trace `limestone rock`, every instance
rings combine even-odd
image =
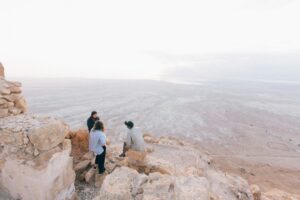
[[[77,172],[78,171],[82,171],[86,169],[90,163],[90,160],[86,160],[79,162],[74,168],[75,171]]]
[[[10,88],[11,93],[21,93],[22,91],[20,87],[14,86]]]
[[[4,68],[1,62],[0,63],[0,78],[4,78],[5,77]]]
[[[91,183],[93,180],[94,177],[95,179],[95,175],[97,170],[93,168],[89,168],[91,169],[85,174],[85,180],[87,183]]]
[[[0,105],[6,104],[8,102],[4,99],[0,98]]]
[[[106,174],[95,174],[95,187],[101,188],[99,187],[101,187],[106,176],[104,175]]]
[[[2,87],[1,89],[0,87],[0,94],[3,95],[9,95],[11,93],[10,89]]]
[[[147,166],[148,170],[153,173],[154,172],[158,172],[162,174],[167,174],[172,175],[170,174],[175,174],[175,170],[173,166],[174,166],[173,164],[166,160],[152,156],[148,155],[146,159],[146,163],[145,166]]]
[[[253,200],[253,196],[250,190],[250,188],[246,180],[238,176],[227,174],[225,174],[220,171],[214,169],[210,169],[205,171],[205,176],[208,180],[211,187],[211,192],[213,193],[221,199],[226,200],[231,200],[235,199],[240,200]]]
[[[132,200],[136,199],[151,200],[159,200],[163,199],[170,200],[188,200],[193,199],[210,200],[210,192],[209,183],[206,178],[202,177],[184,177],[182,176],[178,177],[167,175],[163,175],[157,172],[148,175],[136,173],[138,172],[134,170],[126,167],[122,167],[117,169],[111,174],[106,176],[101,188],[99,196],[95,198],[95,200],[102,199],[113,200],[111,199],[120,200]]]
[[[9,113],[7,108],[3,108],[3,110],[1,107],[0,112],[0,118],[7,116],[8,116],[8,112]]]
[[[153,137],[149,134],[143,134],[144,141],[147,143],[150,143],[155,144],[159,142],[159,140]]]
[[[205,200],[209,200],[209,184],[206,178],[202,177],[195,177],[191,176],[193,177],[180,177],[176,179],[175,186],[174,190],[176,191],[176,198],[182,200],[198,199]]]
[[[88,152],[82,156],[82,160],[90,160],[94,159],[95,156],[94,155],[92,152]]]
[[[210,200],[254,200],[253,196],[247,181],[237,175],[231,174],[226,174],[214,168],[209,157],[203,154],[198,150],[187,144],[180,141],[175,138],[164,137],[159,139],[157,143],[151,143],[151,146],[156,150],[148,153],[143,153],[130,150],[126,153],[127,157],[121,159],[117,156],[121,149],[111,145],[108,151],[108,162],[105,166],[114,167],[105,178],[101,188],[99,196],[94,199],[96,199],[153,200],[187,200],[191,199]]]
[[[45,125],[44,126],[33,129],[27,134],[31,143],[39,150],[43,151],[48,150],[56,146],[61,143],[64,139],[65,134],[68,130],[68,128],[65,124],[60,121],[56,120],[51,120],[50,122]]]
[[[261,200],[261,192],[259,186],[255,185],[251,185],[250,188],[251,192],[253,195],[254,200]]]
[[[0,118],[6,117],[10,115],[18,115],[27,111],[27,106],[26,102],[21,93],[21,83],[8,81],[4,79],[4,69],[0,62],[0,109],[4,109],[9,108],[8,112],[5,111],[7,110],[1,111],[0,112]]]
[[[73,132],[69,131],[71,132],[67,134],[67,137],[70,137],[72,142],[72,155],[75,159],[76,162],[76,158],[80,158],[89,151],[89,135],[88,131],[84,129],[80,129],[80,130]]]
[[[115,169],[113,173],[106,177],[103,183],[100,191],[100,195],[93,200],[99,200],[103,199],[110,200],[128,200],[133,199],[131,193],[132,184],[134,179],[135,179],[139,176],[138,172],[132,169],[125,167]]]
[[[27,104],[25,99],[23,98],[18,99],[15,103],[16,107],[17,108],[19,109],[22,110],[22,112],[25,112],[27,109]]]
[[[45,129],[42,127],[49,127],[48,124],[52,125],[53,121],[59,121],[46,117],[38,117],[30,115],[18,115],[2,118],[0,121],[0,161],[0,199],[21,199],[25,200],[40,199],[48,200],[57,199],[72,199],[75,195],[74,180],[75,182],[75,174],[73,168],[73,160],[70,156],[71,148],[70,141],[64,140],[59,143],[55,142],[55,147],[53,144],[49,150],[49,141],[57,141],[51,137],[56,138],[57,133],[55,133],[56,128],[49,132],[46,138],[47,142],[42,142],[35,146],[28,138],[28,133],[34,130],[37,137],[42,136],[44,139]],[[41,147],[41,152],[37,147]],[[46,148],[42,147],[45,143]]]
[[[127,158],[128,156],[129,162],[130,162],[135,165],[139,165],[140,162],[141,166],[144,162],[146,155],[146,153],[145,152],[141,152],[132,150],[128,150],[126,153]]]
[[[273,189],[269,191],[262,195],[262,200],[298,200],[300,199],[300,195],[296,195],[285,192],[275,188],[276,189]]]
[[[159,173],[149,174],[149,179],[146,183],[142,185],[143,191],[143,199],[149,200],[153,199],[154,200],[165,199],[169,200],[174,199],[176,199],[176,195],[175,186],[176,177],[172,177],[167,175],[163,175]]]
[[[15,107],[10,107],[9,109],[9,113],[13,114],[14,115],[22,114],[21,113],[22,111]]]

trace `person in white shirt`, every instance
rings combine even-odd
[[[126,125],[128,129],[127,136],[126,140],[123,145],[123,150],[122,154],[118,155],[121,157],[125,157],[125,153],[130,149],[137,151],[145,151],[145,144],[143,136],[139,128],[134,126],[134,123],[131,121],[125,121],[125,125]]]
[[[104,126],[102,122],[100,121],[96,121],[93,128],[90,133],[89,144],[89,150],[92,152],[96,155],[95,164],[99,165],[98,166],[98,168],[99,174],[103,174],[105,171],[105,165],[106,147],[106,137],[104,133]]]

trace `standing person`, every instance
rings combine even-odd
[[[93,128],[90,133],[89,146],[90,151],[96,154],[95,164],[99,165],[98,166],[98,170],[99,174],[103,174],[105,171],[105,165],[106,147],[106,137],[104,133],[104,126],[102,122],[100,121],[96,121]]]
[[[127,136],[126,140],[123,145],[123,150],[122,154],[118,155],[121,157],[125,157],[125,153],[130,149],[137,151],[145,151],[145,144],[143,136],[139,128],[134,126],[134,123],[131,121],[125,121],[125,123],[124,123],[128,129]]]
[[[87,123],[88,131],[91,132],[91,130],[94,126],[95,122],[98,120],[100,120],[98,116],[97,117],[97,113],[96,111],[92,111],[91,114],[92,115],[88,118]]]

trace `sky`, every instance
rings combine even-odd
[[[277,79],[282,72],[288,75],[283,79],[297,79],[300,75],[300,28],[299,24],[300,16],[300,1],[294,0],[194,0],[153,0],[149,1],[137,0],[104,1],[98,0],[25,0],[0,0],[0,61],[5,67],[7,76],[16,77],[60,77],[148,79],[158,79],[174,74],[178,75],[182,73],[191,74],[196,70],[199,76],[210,77],[222,77],[234,74],[258,74],[262,71],[269,76],[268,71],[278,71],[277,75],[271,78]],[[260,76],[262,79],[271,77]]]

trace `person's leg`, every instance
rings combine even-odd
[[[100,155],[96,155],[95,160],[94,170],[95,169],[96,169],[97,164],[98,165],[98,169],[99,169],[100,157]]]
[[[103,168],[103,172],[104,171],[106,170],[105,166],[106,152],[106,146],[102,147],[104,148],[104,152],[102,153],[104,153],[102,162],[103,166],[102,164]]]
[[[104,168],[105,162],[106,148],[107,147],[103,147],[104,149],[104,150],[100,156],[99,154],[99,165],[98,163],[99,169],[98,167],[99,174],[101,174],[105,172],[105,166]]]
[[[124,157],[127,155],[125,154],[128,149],[126,146],[126,145],[125,141],[123,145],[123,150],[122,154],[119,155],[119,157]]]

